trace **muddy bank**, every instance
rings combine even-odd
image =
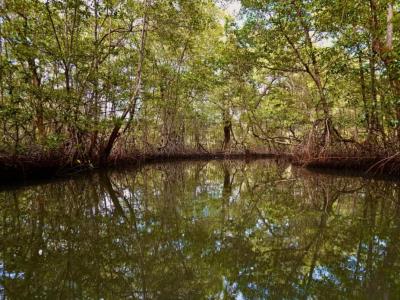
[[[306,161],[296,159],[292,159],[292,163],[308,168],[308,169],[321,170],[325,169],[337,171],[355,172],[370,177],[385,177],[390,178],[395,177],[400,178],[400,157],[396,154],[394,155],[385,157],[385,156],[355,157],[348,157],[338,156],[314,158]]]
[[[303,158],[299,156],[286,153],[273,153],[257,151],[232,151],[228,152],[216,151],[205,152],[191,151],[171,153],[133,153],[129,155],[116,157],[112,155],[106,164],[100,164],[90,160],[76,159],[72,161],[59,154],[51,154],[44,156],[24,156],[0,157],[0,179],[3,184],[14,183],[20,181],[42,179],[59,178],[72,176],[96,169],[103,169],[113,167],[129,167],[143,164],[185,160],[241,159],[248,160],[267,158],[274,158],[286,160],[294,165],[302,167],[319,172],[330,171],[356,174],[360,176],[386,178],[400,178],[400,152],[390,156],[379,155],[358,157],[359,156],[333,156],[313,158]]]
[[[271,153],[251,151],[241,152],[242,151],[228,152],[214,151],[216,152],[191,152],[169,153],[135,153],[122,157],[111,157],[106,164],[100,164],[90,160],[76,159],[72,161],[68,160],[61,155],[56,154],[40,157],[24,156],[0,157],[0,180],[3,182],[12,182],[33,179],[41,179],[65,177],[96,169],[102,169],[110,167],[132,166],[147,163],[153,163],[169,161],[190,160],[236,159],[245,159],[249,160],[263,158],[285,157],[284,156]]]

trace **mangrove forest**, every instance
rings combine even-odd
[[[135,0],[3,0],[1,4],[0,27],[0,164],[3,172],[37,169],[45,171],[70,167],[82,169],[120,162],[133,162],[148,157],[195,156],[264,153],[287,156],[299,164],[346,168],[385,170],[393,174],[400,172],[397,164],[400,147],[400,32],[399,2],[393,0],[311,1],[296,0],[288,1],[252,0],[235,1]]]
[[[400,0],[0,0],[0,300],[65,299],[69,300],[168,299],[246,300],[251,299],[400,299]]]

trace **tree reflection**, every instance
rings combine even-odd
[[[308,174],[287,165],[270,161],[244,162],[196,162],[146,166],[136,170],[94,174],[88,177],[0,192],[1,234],[0,273],[1,292],[5,298],[16,299],[48,298],[137,298],[144,299],[263,298],[306,298],[310,296],[318,298],[392,298],[399,294],[400,251],[400,191],[398,183]]]

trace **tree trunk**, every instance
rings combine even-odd
[[[387,11],[387,22],[386,41],[386,47],[387,51],[392,51],[393,49],[393,3],[389,2],[388,4]]]
[[[366,86],[364,70],[363,65],[362,57],[362,53],[360,49],[359,48],[358,54],[359,72],[360,80],[360,84],[362,99],[364,108],[365,118],[365,124],[367,131],[367,132],[369,136],[371,132],[370,121],[370,113],[369,108],[366,91]]]
[[[100,164],[105,164],[110,156],[112,149],[116,141],[120,134],[120,130],[128,114],[134,114],[135,112],[137,101],[137,97],[139,96],[142,82],[142,71],[145,53],[145,45],[147,33],[148,19],[147,11],[148,1],[145,1],[145,9],[141,34],[141,38],[139,52],[139,59],[135,81],[134,90],[132,95],[129,101],[128,105],[121,115],[117,120],[112,131],[104,148],[100,156]],[[132,116],[125,126],[124,131],[128,129],[132,120]]]
[[[224,123],[223,132],[224,130],[224,135],[223,150],[225,151],[230,148],[231,136],[232,124],[230,120],[225,120]]]
[[[37,71],[37,68],[34,59],[29,59],[28,63],[32,74],[32,78],[31,82],[34,89],[33,93],[34,93],[37,102],[36,107],[36,115],[35,126],[37,129],[39,134],[39,138],[42,142],[45,137],[45,131],[43,111],[43,105],[41,97],[39,95],[39,91],[41,84],[41,80]]]

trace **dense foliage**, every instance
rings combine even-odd
[[[350,145],[352,150],[362,147],[382,151],[398,151],[400,135],[400,22],[398,2],[391,0],[314,1],[292,0],[242,0],[240,14],[234,17],[223,10],[231,1],[191,0],[3,0],[0,12],[0,155],[44,155],[48,153],[60,153],[70,160],[106,160],[111,156],[125,155],[135,152],[173,152],[212,149],[251,149],[260,146],[276,151],[289,147],[316,154],[341,144]]]

